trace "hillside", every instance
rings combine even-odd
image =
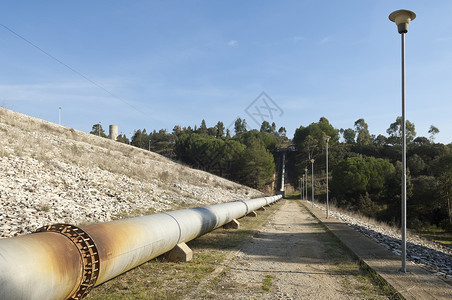
[[[5,109],[0,107],[0,237],[8,237],[31,232],[44,225],[58,223],[82,224],[107,221],[118,218],[186,207],[199,206],[261,196],[260,192],[199,170],[195,170],[167,159],[161,155],[28,116]]]

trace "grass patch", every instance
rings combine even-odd
[[[430,228],[432,229],[422,230],[418,233],[425,238],[432,241],[451,247],[452,247],[452,232],[448,232],[442,229],[438,228]]]
[[[40,206],[40,210],[44,212],[49,212],[50,210],[50,205],[47,203],[41,203]]]
[[[271,289],[273,276],[271,275],[266,275],[264,279],[263,278],[263,283],[262,288],[264,291],[269,292]]]
[[[301,195],[301,193],[299,192],[291,194],[289,194],[285,195],[284,199],[295,200],[296,200],[300,199]]]

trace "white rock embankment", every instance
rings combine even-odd
[[[415,234],[410,234],[407,238],[407,261],[420,265],[427,269],[436,275],[441,276],[448,279],[452,279],[452,249],[442,245],[428,241]],[[342,212],[329,210],[330,215],[342,221],[368,237],[391,251],[397,255],[401,256],[401,234],[392,228],[388,228],[363,221],[358,218],[352,217]],[[325,210],[325,206],[314,204],[317,208]]]
[[[58,223],[82,224],[107,221],[127,215],[157,212],[185,207],[193,207],[263,196],[260,192],[237,184],[202,171],[192,169],[169,160],[157,154],[33,118],[0,108],[0,187],[0,238],[4,238],[32,232],[41,226]]]

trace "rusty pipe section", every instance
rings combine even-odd
[[[41,232],[43,233],[30,234],[22,236],[0,240],[0,299],[61,299],[68,295],[72,294],[77,290],[81,280],[83,271],[83,262],[78,250],[70,239],[60,234],[53,232]]]
[[[0,240],[0,299],[82,299],[91,288],[125,272],[174,248],[177,244],[191,240],[215,229],[235,219],[245,216],[251,211],[278,201],[281,195],[269,197],[238,201],[156,214],[77,227],[65,224],[59,224],[43,227],[37,233]]]

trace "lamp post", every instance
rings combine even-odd
[[[409,10],[398,10],[393,12],[389,15],[389,19],[397,24],[398,31],[401,36],[401,58],[402,80],[402,182],[401,186],[402,200],[402,263],[401,272],[406,273],[406,127],[405,104],[405,35],[408,31],[408,28],[410,21],[416,19],[416,14]]]
[[[62,109],[60,105],[59,110],[59,125],[61,125],[61,109]]]
[[[306,166],[305,171],[305,199],[308,200],[307,197],[307,179],[308,181],[307,172],[308,170]]]
[[[100,136],[101,127],[101,123],[99,120],[98,127],[98,136]]]
[[[284,184],[285,186],[285,161],[286,149],[282,149],[282,154],[283,154],[282,158],[282,162],[281,179],[281,186],[280,190],[283,194],[284,195],[285,188]]]
[[[312,191],[312,209],[314,206],[314,161],[316,160],[312,159],[310,160],[312,165],[311,171],[312,170],[311,183],[312,189],[311,187]]]
[[[306,191],[306,177],[303,173],[303,192],[302,190],[303,196],[303,200],[307,199],[306,198],[305,189]]]
[[[330,136],[325,136],[324,138],[326,142],[326,219],[328,219],[329,213],[329,189],[328,182],[329,184],[328,173],[328,143],[330,139]]]
[[[300,194],[300,200],[303,200],[303,191],[304,189],[303,185],[304,177],[303,179],[304,174],[301,178],[300,176],[299,184]]]

